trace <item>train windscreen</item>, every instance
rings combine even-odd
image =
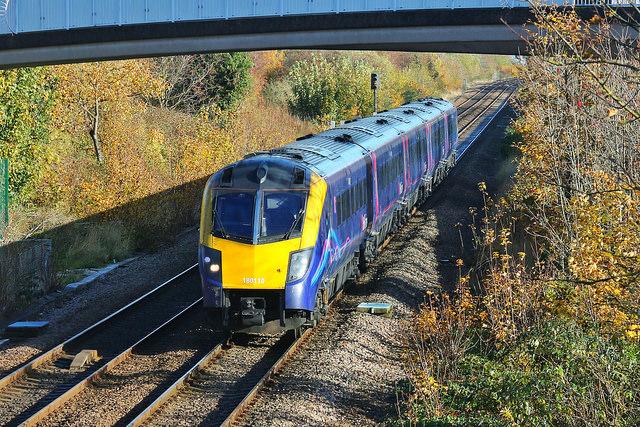
[[[269,241],[287,239],[293,235],[299,233],[302,229],[306,199],[308,193],[305,191],[265,191],[262,204],[262,217],[260,227],[260,241]]]
[[[229,238],[248,241],[253,241],[255,201],[255,192],[243,191],[219,191],[215,196],[213,203],[213,234],[223,238]]]

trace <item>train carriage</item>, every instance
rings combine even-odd
[[[457,144],[457,110],[446,100],[428,98],[366,118],[358,119],[318,134],[305,136],[286,146],[267,152],[254,153],[214,174],[208,181],[203,196],[200,230],[199,261],[205,308],[226,328],[248,332],[292,329],[314,324],[325,310],[329,300],[340,290],[348,279],[358,274],[373,259],[388,235],[405,222],[414,206],[429,195],[454,164]]]

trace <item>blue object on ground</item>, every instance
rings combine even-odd
[[[370,302],[368,303],[362,303],[358,305],[356,311],[361,312],[375,314],[390,314],[392,309],[392,305],[388,303],[374,302]]]
[[[20,321],[10,324],[5,330],[5,335],[12,337],[31,337],[35,336],[39,334],[49,325],[49,321]]]

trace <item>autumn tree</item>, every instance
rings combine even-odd
[[[637,37],[638,22],[614,9],[594,12],[592,19],[586,20],[574,13],[534,6],[538,30],[531,34],[531,56],[521,74],[522,87],[517,102],[523,114],[518,127],[525,137],[520,146],[522,156],[513,197],[529,222],[528,232],[546,248],[548,262],[557,269],[556,275],[567,284],[568,299],[581,303],[574,307],[575,314],[621,333],[638,322],[640,265],[640,163],[640,48]]]
[[[101,62],[58,66],[53,69],[58,81],[58,88],[60,100],[58,116],[63,127],[73,131],[85,133],[92,141],[95,157],[98,163],[104,163],[103,143],[100,131],[101,121],[104,115],[117,110],[132,109],[141,103],[144,97],[154,96],[160,93],[164,87],[164,82],[152,72],[151,62],[146,60],[130,60],[126,61]]]
[[[369,79],[372,68],[365,62],[361,60],[355,60],[348,56],[339,56],[335,58],[328,58],[314,55],[310,59],[300,61],[294,64],[288,76],[292,90],[292,98],[289,103],[289,107],[293,114],[301,118],[318,122],[330,120],[347,120],[359,115],[365,116],[373,112]]]
[[[250,57],[245,53],[221,53],[170,57],[166,58],[159,58],[155,60],[155,70],[167,83],[166,90],[157,98],[158,102],[162,107],[174,109],[194,114],[207,107],[214,106],[222,110],[233,110],[247,94],[251,86],[251,75],[250,71],[253,64]]]

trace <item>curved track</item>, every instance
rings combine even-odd
[[[248,340],[228,348],[219,345],[190,369],[155,401],[145,408],[128,426],[153,425],[214,425],[231,426],[242,420],[243,415],[259,392],[271,378],[279,372],[313,334],[317,333],[323,326],[322,322],[315,328],[307,329],[298,340],[293,340],[287,335],[277,338],[256,338],[257,341]],[[488,114],[497,114],[515,88],[512,81],[493,83],[487,91],[482,89],[463,103],[472,103],[460,114],[465,123],[460,131],[461,136],[471,129],[473,125],[486,118]]]
[[[193,326],[203,324],[197,268],[193,266],[131,304],[25,365],[0,381],[0,423],[33,425],[40,422],[53,425],[76,422],[140,425],[232,425],[242,418],[244,412],[268,380],[286,365],[289,360],[322,325],[305,331],[298,340],[287,334],[277,337],[238,337],[235,344],[227,345],[229,336]],[[458,160],[506,102],[516,85],[510,81],[502,81],[481,87],[459,104],[459,135],[470,141],[458,154]],[[79,372],[70,372],[69,359],[83,349],[95,349],[103,358],[85,366]],[[108,418],[96,418],[96,406],[110,412]],[[178,354],[169,365],[162,356],[172,352]],[[130,396],[121,391],[128,387],[136,389]],[[162,372],[151,378],[148,372]],[[134,369],[136,365],[145,367],[143,371]]]

